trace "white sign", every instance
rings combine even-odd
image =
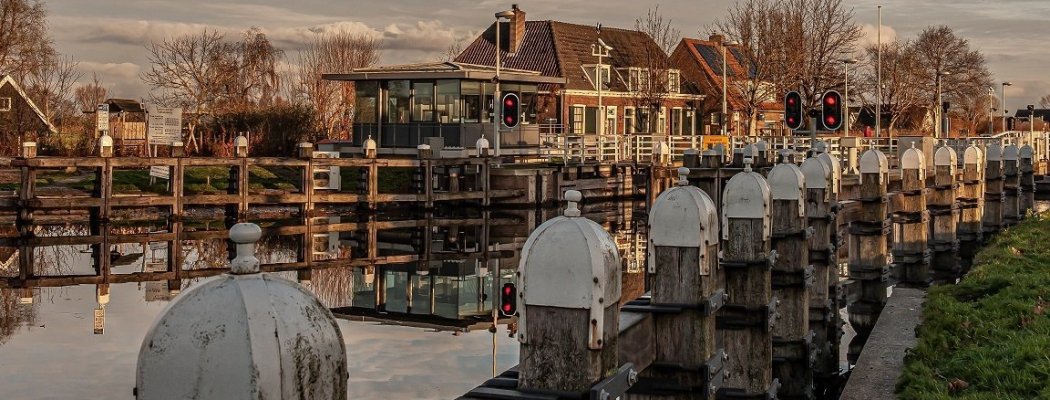
[[[109,131],[109,104],[101,104],[97,105],[96,118],[97,131]]]
[[[104,308],[100,307],[96,309],[95,308],[94,313],[93,328],[94,334],[103,334],[104,332],[105,312]]]
[[[182,111],[181,107],[162,107],[149,105],[147,108],[148,116],[148,124],[147,133],[149,144],[160,145],[171,145],[175,142],[181,141]]]
[[[150,176],[163,179],[170,180],[170,168],[167,166],[150,166]]]

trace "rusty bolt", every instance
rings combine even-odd
[[[638,372],[633,369],[632,368],[629,372],[628,377],[628,381],[630,385],[634,385],[638,380]]]
[[[591,321],[592,325],[596,325],[597,324],[597,320],[596,319],[592,319]]]
[[[611,398],[611,394],[605,390],[603,389],[600,393],[600,400],[610,400]]]
[[[594,277],[593,280],[594,283],[598,283],[599,282],[599,278],[598,277]]]
[[[601,296],[598,300],[598,301],[601,305],[604,301],[604,298],[602,297]]]

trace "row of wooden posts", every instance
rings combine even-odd
[[[1017,221],[1034,205],[1033,149],[991,145],[985,150],[973,145],[965,149],[961,162],[952,147],[937,147],[930,169],[920,149],[907,149],[901,157],[901,191],[889,193],[890,172],[885,154],[869,149],[859,160],[859,186],[853,199],[839,201],[839,160],[818,150],[798,166],[789,152],[764,176],[752,168],[752,158],[723,185],[719,173],[706,167],[703,157],[686,162],[696,168],[679,168],[679,185],[662,192],[649,210],[649,294],[619,307],[620,263],[614,249],[609,254],[608,232],[578,216],[579,193],[567,192],[567,213],[536,229],[525,244],[518,269],[520,365],[465,394],[470,399],[634,398],[639,399],[810,399],[824,394],[841,375],[839,343],[843,328],[839,310],[848,308],[849,321],[857,334],[849,347],[849,360],[856,360],[887,301],[891,285],[922,287],[954,283],[969,266],[967,259],[984,238]],[[848,276],[841,280],[837,258],[838,218],[848,218]]]

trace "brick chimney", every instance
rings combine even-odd
[[[709,37],[709,41],[713,42],[719,45],[720,45],[725,42],[725,38],[723,35],[717,34],[711,34]]]
[[[517,53],[523,41],[525,30],[526,13],[520,9],[517,4],[513,4],[512,9],[514,16],[510,18],[509,25],[510,30],[508,51],[511,53]]]

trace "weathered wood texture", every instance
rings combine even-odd
[[[722,242],[723,261],[728,302],[722,310],[722,333],[728,359],[725,367],[728,375],[724,387],[728,389],[736,389],[752,394],[766,393],[772,385],[772,333],[767,325],[767,307],[772,302],[771,273],[767,260],[771,249],[771,242],[766,239],[762,219],[739,219],[731,218],[724,229],[728,230],[728,239]]]
[[[653,340],[656,351],[656,363],[665,367],[648,369],[644,376],[668,382],[676,386],[679,392],[669,396],[651,396],[631,397],[641,399],[713,399],[704,364],[717,355],[720,345],[716,334],[715,315],[705,315],[703,305],[724,286],[724,279],[718,268],[718,247],[716,243],[706,248],[655,247],[655,273],[651,275],[652,305],[695,305],[695,308],[686,308],[679,314],[655,314],[655,336]],[[701,263],[705,264],[708,275],[701,275]],[[701,249],[705,254],[700,257]]]
[[[850,224],[849,266],[849,278],[860,283],[860,298],[848,307],[850,322],[857,334],[850,345],[848,356],[850,360],[856,360],[886,301],[888,284],[888,238],[889,224],[886,205],[887,187],[886,176],[878,173],[864,174],[858,189],[860,209],[865,211],[858,212],[855,219]]]
[[[806,198],[806,215],[809,226],[814,231],[808,240],[809,254],[809,263],[813,270],[813,282],[809,292],[809,315],[810,330],[814,332],[813,347],[817,353],[813,371],[818,386],[824,386],[824,382],[835,376],[839,368],[839,341],[843,323],[838,310],[846,305],[839,304],[836,287],[839,280],[835,247],[832,241],[832,232],[838,225],[832,220],[836,217],[831,211],[832,200],[827,196],[825,189],[807,189]]]
[[[1020,215],[1025,216],[1030,210],[1034,210],[1035,202],[1035,182],[1034,163],[1032,157],[1021,157],[1020,162],[1019,203]]]
[[[959,276],[959,262],[958,253],[959,245],[956,232],[956,225],[960,215],[959,205],[956,199],[959,184],[955,179],[951,166],[939,165],[935,167],[935,175],[929,193],[928,207],[930,211],[931,218],[930,223],[929,247],[932,254],[931,259],[932,280],[934,284],[953,283]]]
[[[899,284],[907,286],[920,287],[928,286],[931,280],[929,260],[927,252],[929,216],[926,201],[926,183],[922,176],[922,171],[918,169],[903,169],[902,174],[902,190],[898,198],[902,207],[893,213],[894,227],[893,256],[895,264],[894,268]]]
[[[986,233],[991,233],[998,232],[1004,224],[1004,209],[1003,205],[1004,189],[1004,183],[1003,166],[1002,161],[992,160],[987,161],[984,179],[985,190],[984,195],[985,200],[982,221],[982,230]]]
[[[805,213],[800,213],[800,205],[804,207],[804,197],[796,200],[773,199],[772,212],[772,246],[777,255],[772,271],[773,296],[779,300],[778,317],[773,325],[774,345],[774,375],[781,383],[779,394],[787,399],[811,395],[813,391],[813,373],[810,363],[810,341],[806,339],[810,332],[809,320],[810,292],[809,282],[812,272],[809,268],[809,246],[807,242]]]
[[[615,304],[604,310],[605,327],[602,338],[603,348],[598,350],[588,350],[588,340],[591,323],[588,309],[569,309],[531,305],[528,309],[529,342],[520,345],[519,366],[520,375],[518,388],[526,390],[585,392],[595,383],[609,376],[618,369],[617,348],[619,305]]]
[[[985,182],[982,178],[982,166],[976,163],[968,163],[963,166],[959,197],[960,218],[957,228],[957,235],[959,240],[960,274],[964,274],[969,271],[976,249],[983,240],[983,226]]]
[[[1020,205],[1020,180],[1019,161],[1016,159],[1008,160],[1003,160],[1003,191],[1002,204],[1003,222],[1004,226],[1011,226],[1017,224],[1023,215]]]

